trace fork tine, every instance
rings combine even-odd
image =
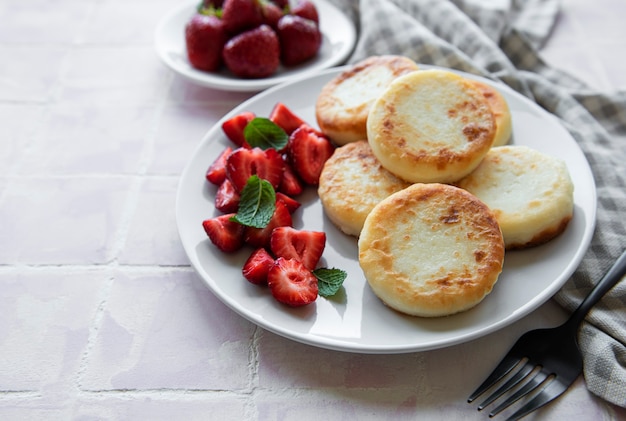
[[[507,421],[516,421],[530,413],[545,405],[559,396],[569,387],[558,381],[554,380],[544,388],[543,388],[539,394],[529,401],[506,420]]]
[[[489,416],[492,417],[496,415],[514,403],[534,390],[543,383],[548,377],[548,375],[542,372],[535,372],[533,375],[529,376],[530,380],[522,387],[495,408],[489,413]]]
[[[523,367],[520,368],[520,370],[502,385],[478,406],[478,411],[483,409],[519,383],[530,374],[533,370],[535,366],[525,363]]]
[[[468,399],[469,404],[495,384],[513,369],[520,362],[520,358],[512,357],[510,355],[506,355],[483,383],[472,393]]]

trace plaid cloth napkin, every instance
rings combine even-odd
[[[417,62],[452,68],[500,80],[557,116],[577,141],[588,159],[595,177],[598,197],[597,226],[590,248],[579,268],[554,299],[568,310],[574,310],[597,281],[601,278],[626,247],[626,97],[626,92],[606,93],[595,92],[576,79],[545,64],[537,52],[549,35],[559,10],[558,0],[507,0],[486,2],[479,0],[331,0],[354,20],[359,31],[359,39],[349,62],[357,62],[371,55],[390,54],[406,55]],[[591,392],[616,405],[626,407],[626,280],[622,279],[587,316],[579,335],[579,341],[584,357],[584,374],[587,386]]]

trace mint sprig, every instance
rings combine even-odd
[[[247,143],[253,147],[258,147],[264,150],[271,148],[278,150],[282,150],[288,143],[289,137],[283,129],[268,118],[260,117],[255,117],[244,127],[244,137]]]
[[[347,276],[346,272],[342,270],[334,268],[319,268],[312,271],[318,280],[318,294],[323,297],[329,297],[334,295],[338,292]]]
[[[248,180],[240,196],[240,202],[237,214],[230,219],[243,225],[258,228],[264,228],[270,221],[275,210],[276,202],[276,194],[274,189],[270,182],[260,178],[256,175],[252,175]]]

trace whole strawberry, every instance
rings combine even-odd
[[[225,29],[229,34],[234,35],[246,30],[254,28],[258,26],[264,22],[264,18],[259,1],[260,0],[224,0],[222,7],[222,14],[221,16]]]
[[[254,29],[243,32],[233,37],[225,44],[222,55],[225,63],[229,70],[238,77],[247,78],[261,78],[270,76],[276,71],[280,63],[280,49],[279,40],[277,35],[272,28],[267,25],[262,25]]]
[[[291,9],[291,14],[302,17],[313,21],[317,24],[319,24],[319,14],[317,9],[314,3],[310,0],[298,0],[297,4]]]
[[[190,63],[194,68],[207,71],[214,71],[218,69],[222,62],[222,50],[227,38],[223,25],[220,19],[214,15],[195,14],[185,26],[185,37],[187,56]]]
[[[279,21],[277,27],[277,31],[280,42],[282,63],[286,66],[294,66],[310,59],[316,55],[320,48],[322,40],[321,33],[317,24],[313,21],[294,15],[289,14],[282,17]]]

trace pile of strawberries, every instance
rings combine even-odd
[[[185,39],[188,60],[193,67],[200,70],[214,72],[219,70],[225,65],[235,76],[243,78],[261,78],[270,76],[276,72],[281,64],[288,67],[297,65],[314,57],[321,47],[322,37],[319,27],[319,15],[316,7],[311,0],[298,0],[292,8],[288,0],[201,0],[196,12],[185,25]]]
[[[208,168],[205,179],[217,186],[214,207],[223,214],[203,221],[203,228],[213,244],[226,253],[236,252],[248,245],[252,251],[242,269],[243,277],[253,284],[269,286],[271,293],[279,302],[292,306],[302,306],[315,301],[318,295],[332,296],[341,285],[346,274],[336,269],[317,268],[325,247],[326,237],[324,232],[294,229],[292,215],[301,205],[297,198],[307,185],[317,185],[324,164],[334,151],[334,147],[326,136],[306,123],[280,101],[273,108],[268,118],[257,117],[253,112],[241,112],[222,123],[222,130],[234,145],[227,146]],[[253,222],[265,213],[268,217],[260,224]],[[324,292],[319,286],[324,282]],[[329,283],[334,285],[329,293]]]

